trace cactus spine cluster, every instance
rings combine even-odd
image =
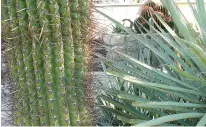
[[[47,126],[59,126],[92,125],[91,115],[87,105],[85,96],[86,90],[85,82],[86,78],[87,66],[86,68],[88,54],[87,51],[88,50],[87,45],[90,21],[90,0],[27,0],[2,0],[2,25],[4,29],[2,31],[2,38],[8,42],[10,72],[12,76],[14,95],[14,102],[13,121],[14,125],[29,126],[38,126],[42,125]]]
[[[172,28],[174,28],[174,24],[172,18],[165,7],[163,5],[159,5],[152,1],[153,0],[148,0],[142,7],[140,14],[140,18],[139,16],[134,22],[134,27],[137,32],[137,33],[141,33],[141,31],[145,33],[147,32],[142,28],[141,29],[141,25],[145,27],[145,28],[149,30],[149,24],[147,22],[153,17],[155,21],[161,28],[166,30],[157,18],[155,14],[157,14],[162,17],[167,24]],[[154,27],[158,29],[158,28],[155,24]]]

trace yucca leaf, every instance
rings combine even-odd
[[[136,124],[140,123],[145,122],[145,120],[133,119],[129,119],[122,116],[117,116],[117,120],[118,119],[126,123],[129,123],[133,125]],[[159,125],[161,126],[176,126],[174,124],[170,124],[165,123],[163,124]]]
[[[147,106],[176,106],[177,109],[178,107],[181,108],[181,107],[188,108],[206,108],[206,104],[201,104],[187,103],[176,102],[166,101],[165,102],[163,101],[161,102],[143,102],[145,103],[141,102],[133,102],[132,105],[135,106],[142,106],[140,107]]]
[[[140,78],[140,74],[141,75],[141,79],[144,79],[145,81],[149,81],[153,82],[151,81],[156,80],[156,83],[164,83],[153,78],[153,76],[150,77],[150,74],[152,74],[151,72],[145,73],[148,74],[144,76],[144,73],[141,72],[145,70],[139,71],[139,70],[135,68],[131,68],[126,66],[116,64],[114,67],[113,64],[108,64],[111,68],[112,66],[112,69],[122,73],[129,73],[125,71],[122,70],[125,70],[123,69],[128,70],[133,73],[134,76],[134,73],[136,77]],[[174,95],[178,97],[180,97],[189,101],[196,103],[200,103],[202,102],[198,101],[198,98],[194,96],[188,95],[188,94],[186,95],[182,93],[178,92],[173,92],[169,90],[165,90],[158,88],[152,88],[154,89],[165,93],[169,93]],[[169,84],[165,78],[160,79],[163,81],[164,81]],[[147,94],[149,96],[152,98],[153,98],[155,97],[151,95],[151,93]],[[141,90],[145,92],[147,91],[143,90],[146,88],[142,89]],[[158,92],[154,93],[157,94],[161,94]],[[147,77],[147,79],[146,79],[143,77]],[[167,97],[165,94],[164,97]],[[114,64],[117,62],[113,62]],[[104,59],[103,57],[102,59]],[[142,67],[141,69],[143,69]],[[136,75],[137,74],[139,75]]]
[[[206,47],[206,37],[205,33],[206,29],[206,22],[205,24],[206,18],[206,13],[204,0],[197,0],[196,4],[197,8],[197,11],[199,15],[196,16],[198,16],[198,20],[197,20],[199,23],[199,25],[201,29],[200,28],[200,33],[202,40],[203,45],[204,43],[204,47]]]
[[[192,89],[196,89],[196,88],[190,85],[186,84],[183,82],[175,78],[174,78],[167,74],[163,72],[159,71],[156,69],[150,66],[145,64],[130,56],[119,52],[117,50],[116,52],[125,58],[129,61],[135,62],[134,63],[135,65],[140,66],[140,67],[145,69],[158,75],[159,76],[166,78],[180,84],[185,87]]]
[[[117,116],[117,119],[122,121],[126,123],[132,124],[132,125],[144,122],[147,120],[135,119],[130,119],[125,117],[125,115],[123,118],[123,114],[122,116]]]
[[[206,81],[205,80],[194,76],[185,72],[178,68],[172,67],[174,66],[168,66],[171,68],[177,72],[179,72],[177,73],[183,76],[188,78],[188,80],[193,80],[201,83],[202,84],[206,85]]]
[[[138,96],[128,94],[124,93],[126,94],[123,93],[121,93],[116,96],[121,99],[125,99],[133,101],[145,102],[149,102],[150,101],[145,98],[142,98]]]
[[[104,99],[104,100],[109,102],[120,108],[121,108],[131,113],[132,115],[136,116],[140,119],[144,119],[148,120],[149,118],[146,116],[142,114],[133,107],[130,105],[126,105],[119,102],[113,99],[103,95],[102,94],[101,98]]]
[[[184,39],[178,38],[180,37],[175,37],[176,40],[180,41],[181,44],[181,42],[186,44],[187,45],[192,49],[193,49],[193,50],[196,54],[197,57],[199,57],[204,65],[206,64],[206,53],[202,48],[197,45],[196,45],[190,41],[188,41]],[[204,68],[206,68],[205,65]]]
[[[141,123],[136,125],[137,126],[153,126],[162,124],[168,122],[182,119],[193,118],[198,118],[203,116],[205,114],[201,113],[179,113],[181,114],[177,114],[165,116],[157,118],[156,119]]]
[[[206,112],[204,115],[197,124],[196,126],[205,126],[206,124]]]
[[[181,53],[186,60],[190,61],[192,60],[191,64],[192,63],[196,63],[198,66],[193,65],[195,68],[198,67],[197,69],[199,70],[199,69],[203,71],[205,71],[206,69],[204,64],[202,63],[200,58],[198,56],[197,58],[195,53],[191,51],[189,47],[187,47],[186,43],[181,43],[181,41],[180,41],[178,36],[165,22],[159,15],[156,15],[156,16],[160,22],[161,22],[171,35],[175,38],[177,38],[176,40],[176,44],[177,42],[179,46],[173,45],[174,48],[180,53]],[[165,33],[163,37],[162,35],[163,38],[167,37]],[[181,46],[180,47],[180,48],[177,47]],[[169,42],[171,41],[166,41]]]
[[[194,97],[195,96],[190,96],[176,92],[169,91],[157,88],[153,88],[159,91],[158,92],[160,91],[166,93],[172,94],[178,97],[180,97],[186,100],[196,103],[202,103],[196,99],[199,99]],[[151,101],[145,98],[142,98],[138,96],[133,95],[124,93],[120,93],[116,96],[121,99],[125,99],[133,101],[146,102],[148,102]],[[151,92],[150,94],[152,94]]]
[[[164,54],[168,55],[168,57],[172,57],[179,63],[180,63],[183,68],[187,71],[189,71],[189,68],[187,64],[186,66],[186,63],[180,58],[176,52],[172,51],[171,46],[175,49],[179,49],[176,51],[183,53],[184,53],[182,49],[181,49],[179,45],[176,44],[172,37],[161,28],[156,22],[153,18],[152,18],[155,23],[155,24],[161,32],[160,33],[157,29],[156,30],[152,24],[145,20],[153,31],[155,31],[155,33],[154,33],[150,31],[145,28],[141,24],[137,22],[141,27],[147,31],[147,33],[153,42],[156,46],[156,42],[158,44],[158,48],[163,51],[164,51]],[[163,19],[162,19],[166,26],[170,28],[171,29]],[[171,64],[176,65],[173,63],[168,63]],[[158,14],[157,16],[161,18]],[[166,50],[168,52],[165,52]],[[164,43],[167,42],[166,44]]]
[[[183,17],[179,11],[179,8],[178,10],[177,6],[173,0],[168,0],[170,1],[166,0],[161,0],[161,1],[166,7],[170,13],[175,23],[179,29],[181,33],[182,35],[183,33],[184,38],[187,38],[189,40],[194,40],[194,39],[191,35],[191,34],[188,29],[186,23],[185,25],[185,21]]]
[[[149,73],[145,73],[148,75],[143,75],[145,74],[141,72],[144,71],[142,67],[141,69],[143,70],[141,71],[139,71],[139,70],[135,68],[131,68],[126,66],[116,64],[115,63],[117,63],[112,61],[110,62],[113,62],[113,64],[109,64],[110,67],[114,65],[114,63],[115,65],[115,67],[113,68],[114,70],[116,66],[117,67],[118,67],[118,70],[123,69],[128,70],[133,73],[135,74],[139,74],[136,76],[136,75],[134,76],[139,77],[140,75],[142,76],[141,79],[144,77],[148,78],[147,79],[146,81],[151,81],[149,80],[153,81],[153,77],[155,76],[151,76],[151,77],[149,76],[153,74],[152,73],[148,71],[145,71]],[[197,103],[199,103],[199,100],[198,102],[197,97],[195,100],[194,96],[184,95],[180,93],[173,93],[169,91],[166,91],[166,93],[170,93],[175,95],[179,97],[181,97],[187,100]],[[165,79],[167,78],[161,78],[161,80],[166,82],[165,83],[171,82],[168,80]],[[162,83],[164,82],[158,81],[156,79],[156,83]],[[122,71],[121,71],[121,73],[128,73],[125,71],[126,72]],[[161,90],[159,89],[157,90],[163,91],[161,88]],[[160,77],[157,76],[157,78],[160,78]],[[194,88],[195,91],[197,88]],[[107,59],[101,58],[105,60]],[[158,88],[153,88],[156,89]],[[107,60],[109,60],[108,58]]]
[[[159,109],[169,111],[173,111],[181,113],[186,113],[193,112],[195,111],[191,110],[181,107],[175,106],[167,106],[163,105],[165,106],[160,105],[156,105],[144,104],[140,103],[139,105],[139,102],[134,102],[136,103],[132,103],[132,106],[145,109],[147,110],[148,109]]]
[[[188,89],[186,89],[178,87],[165,85],[161,84],[146,82],[139,79],[135,77],[128,75],[120,73],[115,72],[113,71],[109,71],[108,74],[122,78],[122,79],[127,81],[130,82],[134,83],[141,86],[146,87],[146,86],[151,88],[155,87],[167,90],[171,90],[175,92],[176,91],[180,92],[189,93],[196,95],[198,95],[206,97],[206,94],[202,92]]]
[[[123,116],[129,119],[136,119],[139,117],[131,115],[122,111],[111,108],[107,107],[108,106],[99,105],[98,107],[105,109],[111,112],[116,114],[117,115]]]

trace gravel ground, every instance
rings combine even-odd
[[[6,56],[5,49],[6,49],[5,46],[6,43],[3,41],[1,41],[1,126],[8,126],[13,125],[9,122],[11,122],[11,105],[8,103],[11,102],[11,99],[9,87],[11,86],[11,82],[9,72],[8,65],[8,61]]]

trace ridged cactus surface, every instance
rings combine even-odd
[[[14,94],[13,113],[13,125],[30,126],[38,126],[42,125],[47,126],[59,126],[92,125],[92,116],[87,105],[86,93],[87,89],[86,85],[88,48],[87,43],[89,38],[90,14],[90,0],[2,0],[2,37],[8,44],[10,72],[12,78]]]
[[[150,23],[150,19],[154,18],[154,22],[155,22],[154,26],[156,29],[160,29],[156,26],[160,26],[162,29],[166,30],[160,21],[157,19],[156,14],[157,14],[162,17],[164,21],[173,29],[174,29],[174,23],[172,18],[165,7],[166,6],[156,4],[156,3],[151,0],[148,0],[142,7],[140,14],[140,18],[139,16],[136,20],[135,18],[134,25],[134,27],[137,33],[147,33],[145,29],[141,26],[144,26],[148,31],[150,28],[150,27],[148,23],[149,21]]]

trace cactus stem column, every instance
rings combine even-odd
[[[18,102],[18,99],[21,98],[21,94],[22,94],[21,88],[19,84],[19,80],[18,73],[15,72],[18,72],[18,69],[16,65],[17,61],[16,56],[16,50],[15,45],[19,39],[17,38],[11,40],[7,40],[8,34],[12,36],[17,36],[16,31],[14,31],[10,33],[8,32],[12,29],[17,27],[17,24],[15,14],[15,8],[10,9],[12,8],[9,7],[13,5],[6,0],[2,0],[1,6],[2,8],[2,26],[4,26],[3,29],[2,33],[2,37],[5,37],[5,39],[9,45],[8,44],[8,49],[13,49],[9,51],[9,59],[8,57],[10,71],[10,75],[13,76],[12,81],[13,89],[16,90],[16,91],[14,95],[14,102],[16,106],[12,108],[15,110],[15,111],[13,115],[13,121],[14,125],[19,125],[23,123],[23,119],[24,118],[20,117],[23,111],[22,110],[22,101],[20,102]],[[12,23],[14,25],[9,25]],[[9,15],[10,14],[12,15]]]
[[[86,44],[89,25],[87,21],[88,17],[88,12],[82,12],[88,8],[88,1],[81,3],[77,0],[2,0],[2,14],[3,20],[2,24],[5,29],[3,30],[4,40],[7,40],[9,44],[9,59],[10,71],[13,80],[14,98],[14,118],[14,125],[29,126],[70,126],[91,125],[91,118],[88,113],[86,102],[87,97],[84,93],[88,90],[85,83],[87,68],[82,65],[87,66],[87,48]]]
[[[24,77],[22,77],[26,83],[24,87],[28,90],[29,104],[30,108],[31,124],[29,124],[34,126],[40,124],[40,121],[38,115],[39,115],[38,104],[37,94],[35,78],[34,73],[33,60],[31,56],[32,52],[31,48],[29,47],[32,47],[32,42],[30,36],[29,38],[29,34],[28,29],[29,29],[28,22],[28,16],[26,12],[26,1],[24,0],[16,0],[16,3],[19,7],[17,15],[19,16],[19,28],[21,33],[22,43],[21,41],[23,59],[24,67],[22,71],[24,70]]]
[[[84,105],[84,98],[83,81],[83,65],[84,61],[83,59],[82,44],[80,26],[80,20],[79,9],[78,0],[71,0],[70,3],[71,12],[72,26],[72,30],[74,49],[74,63],[75,63],[73,75],[75,84],[75,88],[77,101],[78,111],[78,123],[81,125],[82,122],[80,118],[81,112],[85,109],[80,109],[84,107],[81,107],[81,105]]]
[[[61,31],[63,44],[64,52],[64,64],[65,80],[66,96],[65,100],[66,98],[68,108],[69,116],[68,121],[69,119],[69,125],[72,126],[77,126],[78,124],[76,120],[77,120],[78,116],[76,113],[78,110],[78,109],[75,105],[76,101],[75,97],[76,97],[74,89],[74,84],[72,81],[72,74],[74,61],[73,58],[73,47],[72,49],[73,43],[72,32],[71,23],[71,19],[70,15],[71,15],[69,8],[69,4],[68,0],[58,0],[59,10],[60,17],[61,21]]]
[[[86,99],[88,93],[87,92],[89,87],[86,86],[90,85],[92,84],[86,84],[90,81],[87,80],[90,80],[88,73],[88,69],[89,63],[88,64],[89,56],[88,46],[89,36],[89,27],[87,26],[90,26],[90,0],[78,0],[79,10],[79,15],[80,21],[79,19],[81,26],[80,25],[81,37],[80,37],[82,44],[82,48],[83,64],[87,66],[83,66],[83,91],[84,97],[86,101],[84,103],[89,100],[89,98]],[[92,120],[87,121],[89,117],[91,120],[91,111],[88,110],[82,107],[84,105],[80,105],[80,113],[81,113],[80,118],[82,120],[82,124],[85,125],[91,125]]]
[[[35,0],[30,0],[28,1],[26,0],[27,10],[29,20],[30,28],[28,29],[28,33],[30,33],[30,37],[32,41],[32,51],[33,63],[35,78],[37,90],[37,97],[38,101],[39,111],[40,124],[43,126],[49,126],[49,110],[46,93],[47,89],[46,90],[44,75],[43,62],[44,58],[42,56],[43,51],[43,47],[41,44],[40,34],[39,34],[41,29],[38,19],[39,17],[37,13],[37,1]]]
[[[55,126],[58,121],[56,118],[56,113],[54,112],[55,108],[55,104],[54,103],[55,99],[55,95],[54,91],[52,87],[52,60],[51,37],[50,39],[51,33],[50,33],[48,17],[49,13],[47,9],[48,3],[48,2],[40,0],[37,0],[37,9],[39,17],[39,21],[41,30],[39,39],[42,46],[43,64],[44,76],[46,89],[45,96],[47,96],[48,107],[49,111],[48,110],[49,120],[49,125],[51,126]]]
[[[55,93],[55,107],[56,105],[55,111],[57,116],[56,116],[58,121],[57,125],[65,126],[68,125],[68,122],[66,121],[68,117],[68,112],[66,109],[66,103],[65,99],[64,99],[66,95],[64,77],[64,64],[63,47],[63,43],[61,33],[61,28],[59,11],[59,7],[56,0],[50,0],[48,3],[48,9],[50,14],[49,18],[51,30],[52,46],[53,50],[52,51],[53,56],[52,59],[52,66],[53,70],[52,75],[53,82],[52,83],[53,89]]]
[[[15,87],[13,87],[18,89],[21,88],[21,92],[20,90],[16,97],[18,97],[19,101],[16,105],[17,108],[16,113],[19,116],[15,116],[17,120],[14,121],[14,124],[25,126],[23,125],[31,125],[31,117],[26,115],[29,114],[30,114],[29,100],[28,96],[23,96],[24,94],[22,93],[29,94],[25,82],[25,76],[23,59],[21,47],[23,45],[21,44],[22,38],[19,34],[20,33],[19,24],[17,12],[18,9],[19,11],[19,6],[16,6],[16,1],[14,1],[14,0],[9,2],[9,9],[11,24],[11,30],[14,40],[13,40],[16,47],[16,52],[15,50],[16,56],[16,68],[18,76],[18,81],[20,82],[17,82],[18,86]],[[15,77],[14,74],[13,76]],[[19,86],[19,88],[17,87]]]

